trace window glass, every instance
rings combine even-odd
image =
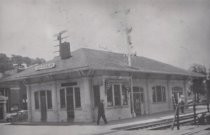
[[[96,86],[93,86],[94,100],[94,105],[97,107],[100,102],[100,86],[98,85],[94,85]]]
[[[133,87],[133,92],[139,92],[139,87]]]
[[[153,98],[153,102],[156,102],[156,91],[155,87],[152,88],[153,92],[153,96],[152,94]]]
[[[35,104],[35,109],[39,109],[39,92],[35,92],[34,94]]]
[[[81,103],[80,94],[80,88],[76,87],[75,90],[75,104],[76,108],[79,107],[81,107]]]
[[[156,86],[152,88],[153,93],[152,97],[153,95],[152,99],[153,97],[153,102],[165,102],[166,100],[166,94],[165,87],[161,86]]]
[[[65,108],[66,104],[65,99],[65,89],[61,89],[60,92],[60,104],[61,108]]]
[[[122,89],[122,97],[123,105],[128,105],[127,89],[126,88],[123,84]]]
[[[163,99],[164,103],[166,100],[166,96],[165,87],[162,87]]]
[[[121,98],[120,89],[120,85],[114,85],[114,96],[115,104],[116,106],[121,105]]]
[[[113,106],[113,100],[112,87],[109,87],[109,89],[107,89],[107,102],[108,106]]]
[[[52,96],[51,91],[47,91],[47,101],[48,109],[52,109]]]
[[[162,100],[162,91],[160,86],[157,86],[156,89],[157,98],[157,102],[161,102]]]

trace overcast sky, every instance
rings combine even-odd
[[[49,60],[58,54],[53,52],[59,49],[53,46],[59,44],[53,40],[57,39],[53,35],[64,29],[68,31],[66,34],[70,37],[66,40],[71,42],[71,50],[75,50],[81,48],[87,48],[100,49],[107,48],[109,51],[126,53],[126,38],[123,29],[123,24],[133,28],[130,34],[133,45],[133,51],[136,51],[138,56],[144,56],[170,64],[187,69],[194,63],[202,64],[210,68],[210,0],[123,0],[74,0],[17,0],[0,0],[0,53],[5,53],[9,55],[15,54],[32,57],[32,58],[39,57]],[[126,12],[130,8],[130,12]]]

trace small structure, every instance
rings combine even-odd
[[[0,120],[4,120],[6,116],[6,103],[8,99],[8,98],[0,94]]]
[[[195,73],[153,60],[144,57],[134,56],[131,57],[131,64],[129,67],[126,56],[124,54],[102,51],[82,48],[71,53],[65,53],[64,57],[57,57],[43,64],[33,66],[17,74],[8,77],[2,80],[1,83],[21,82],[27,86],[28,115],[29,121],[66,122],[87,122],[96,121],[97,117],[97,107],[100,99],[104,99],[104,104],[107,120],[115,120],[147,115],[155,113],[173,110],[173,104],[172,95],[175,97],[182,95],[184,95],[186,102],[186,82],[192,77],[203,77],[202,75]]]

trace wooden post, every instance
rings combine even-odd
[[[176,112],[177,116],[177,130],[181,129],[180,128],[179,117],[179,105],[178,103],[177,110],[177,114]]]
[[[194,118],[194,124],[196,124],[196,104],[194,102],[193,106]]]

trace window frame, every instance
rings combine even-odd
[[[74,98],[74,108],[81,108],[81,95],[80,88],[79,87],[75,87],[73,88]],[[76,100],[77,102],[76,97],[77,99],[76,95],[76,91],[79,91],[79,106],[77,106],[77,103]],[[76,90],[77,89],[79,90]]]
[[[107,107],[111,107],[109,108],[113,107],[117,107],[128,106],[129,98],[128,100],[129,97],[128,92],[126,89],[127,100],[127,104],[124,104],[123,97],[123,92],[122,94],[123,90],[123,83],[113,83],[109,84],[111,85],[109,89],[107,89],[107,95],[106,93],[107,98],[106,96],[107,100]],[[114,86],[119,86],[120,100],[120,104],[118,105],[116,105],[115,92]],[[112,101],[112,103],[113,104],[109,105],[108,100],[108,92],[111,90],[110,94],[112,98],[111,97]]]
[[[40,95],[41,97],[40,92],[43,91],[44,91],[45,95],[46,109],[48,110],[52,110],[53,108],[52,93],[52,91],[50,90],[37,90],[39,91],[35,91],[34,94],[34,109],[36,110],[40,110],[41,108],[40,109],[41,105],[40,104],[41,104]],[[49,107],[48,96],[48,92],[50,92],[51,98],[50,103],[51,101],[51,107]],[[36,93],[37,95],[37,100],[36,99]],[[37,104],[36,101],[37,101],[39,103]],[[36,106],[37,105],[38,105],[38,107]]]
[[[59,91],[60,105],[60,109],[66,109],[67,107],[67,101],[66,97],[67,91],[66,93],[67,88],[72,88],[73,90],[73,95],[74,109],[77,109],[82,108],[81,95],[81,90],[79,86],[69,86],[67,87],[61,87]],[[78,87],[80,100],[79,104],[81,105],[77,106],[76,103],[76,94],[75,93],[77,92],[75,92]],[[63,106],[61,106],[61,90],[64,90],[64,96],[65,100],[63,101],[65,101],[65,105]]]
[[[166,103],[167,102],[166,93],[166,87],[163,85],[156,85],[152,87],[152,102],[155,103]],[[160,93],[158,93],[159,90]],[[160,95],[160,97],[157,96]]]

